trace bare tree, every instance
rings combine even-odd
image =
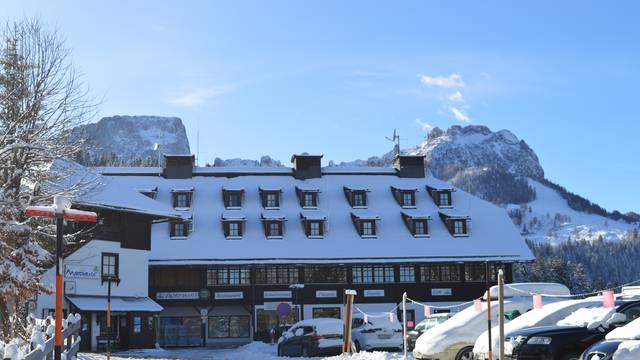
[[[49,171],[50,166],[57,160],[71,159],[80,149],[80,142],[70,139],[71,129],[91,119],[95,113],[96,105],[89,97],[87,88],[70,60],[70,53],[63,38],[55,31],[48,30],[37,18],[0,24],[0,325],[0,336],[9,336],[10,310],[15,304],[39,291],[46,291],[47,284],[40,284],[40,278],[44,265],[51,259],[47,248],[51,248],[51,237],[47,235],[49,227],[46,223],[24,219],[25,206],[49,202],[54,192],[59,191],[60,187],[47,186],[60,180],[60,173]]]

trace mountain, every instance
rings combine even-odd
[[[158,152],[154,150],[154,145],[159,144],[161,153],[172,153],[187,154],[191,152],[185,128],[180,118],[174,117],[146,116],[113,116],[103,118],[98,122],[84,125],[74,128],[72,132],[72,138],[85,140],[83,148],[76,160],[80,163],[87,166],[134,166],[139,165],[156,166],[158,159]]]
[[[640,219],[634,213],[622,214],[616,211],[610,212],[586,199],[548,180],[535,152],[527,144],[508,130],[492,131],[487,127],[474,125],[463,127],[455,125],[444,131],[438,128],[432,129],[422,144],[401,151],[407,155],[424,155],[430,175],[450,182],[456,186],[505,208],[525,237],[531,241],[545,243],[557,243],[569,240],[622,240],[630,237]],[[332,166],[393,166],[394,150],[379,157],[374,156],[364,160],[358,160],[336,164],[332,162]]]

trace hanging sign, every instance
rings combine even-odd
[[[431,291],[431,295],[434,296],[451,296],[452,294],[452,289],[450,288],[432,288]]]
[[[195,300],[199,299],[199,293],[197,292],[160,292],[156,293],[156,299],[159,300]]]
[[[214,299],[219,300],[220,300],[243,299],[243,292],[215,292],[214,295]]]
[[[364,290],[364,296],[367,297],[383,297],[385,296],[385,292],[384,289],[375,289],[371,290]]]
[[[533,297],[533,305],[534,309],[541,309],[543,306],[542,300],[542,296],[539,294],[534,294]]]
[[[336,298],[337,296],[337,291],[335,290],[317,290],[316,293],[316,298]]]
[[[290,291],[264,291],[263,296],[268,299],[279,298],[291,298],[292,296],[292,292]]]
[[[603,291],[603,307],[608,308],[613,308],[615,305],[615,301],[614,292],[610,290],[606,290],[608,291]]]

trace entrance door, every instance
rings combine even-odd
[[[130,330],[129,332],[131,326],[130,321],[131,321],[130,316],[127,314],[125,315],[118,316],[118,320],[119,332],[118,331],[119,339],[119,346],[121,350],[125,350],[129,349],[130,335]]]
[[[91,313],[81,313],[81,323],[80,334],[81,338],[80,351],[83,352],[87,352],[91,351],[91,322],[92,318]]]

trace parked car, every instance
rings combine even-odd
[[[469,360],[473,358],[473,347],[477,338],[487,327],[487,294],[484,294],[479,312],[473,305],[452,316],[449,320],[426,331],[417,339],[413,352],[414,358],[422,360]],[[531,293],[541,293],[565,296],[570,294],[569,289],[564,285],[552,283],[519,283],[510,285],[504,289],[505,301],[505,311],[515,316],[519,313],[524,313],[531,309],[533,304]],[[498,325],[498,301],[492,301],[491,306],[492,315],[491,322],[492,326]],[[497,300],[498,286],[490,287],[489,296]],[[547,298],[548,301],[560,301],[565,299],[559,298]]]
[[[408,349],[411,350],[414,348],[417,338],[425,331],[435,326],[444,322],[454,315],[451,313],[438,313],[436,314],[432,314],[428,316],[415,326],[412,330],[408,331],[407,335],[407,339]]]
[[[319,318],[317,319],[303,320],[295,324],[282,335],[278,340],[277,351],[278,356],[293,356],[297,357],[324,356],[340,355],[342,351],[343,337],[343,321],[331,318]]]
[[[637,318],[626,325],[615,329],[608,333],[603,341],[598,342],[585,350],[580,359],[583,360],[611,360],[619,347],[622,353],[625,344],[640,345],[640,318]]]
[[[593,298],[578,300],[570,300],[562,301],[546,304],[540,309],[533,309],[525,313],[513,320],[505,324],[504,329],[505,335],[509,337],[512,332],[533,327],[554,325],[575,311],[581,308],[597,306],[602,303],[602,297],[595,297]],[[485,331],[477,338],[473,350],[475,360],[486,360],[489,358],[488,353],[488,331]],[[499,329],[497,326],[492,329],[492,341],[493,359],[499,359],[499,336],[498,338]]]
[[[640,300],[617,300],[614,308],[593,307],[579,309],[553,326],[546,326],[534,327],[512,332],[505,340],[505,359],[527,359],[556,360],[579,359],[580,355],[591,345],[605,338],[605,334],[618,327],[623,326],[640,315]]]
[[[402,350],[403,346],[402,331],[402,327],[394,313],[391,320],[388,313],[382,313],[380,314],[372,314],[368,317],[367,322],[364,322],[364,317],[360,314],[354,314],[352,329],[352,338],[356,351],[367,350],[391,350],[395,351]]]

